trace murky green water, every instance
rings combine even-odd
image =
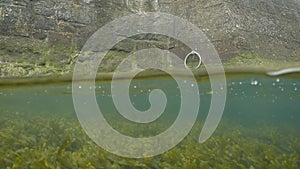
[[[201,102],[197,121],[189,135],[178,146],[163,154],[152,158],[134,159],[119,157],[108,152],[99,147],[85,134],[80,125],[73,107],[72,99],[71,84],[59,85],[10,87],[0,88],[0,168],[143,168],[184,168],[188,169],[197,168],[279,168],[300,168],[300,79],[288,77],[272,78],[253,74],[251,75],[227,76],[227,88],[228,92],[225,110],[220,124],[213,136],[206,142],[202,144],[198,144],[198,138],[210,105],[211,91],[209,82],[198,82]],[[150,137],[165,131],[174,121],[179,110],[180,92],[176,85],[175,81],[170,78],[138,80],[131,83],[130,89],[132,104],[141,111],[149,109],[148,94],[152,89],[161,88],[167,95],[168,103],[164,113],[159,119],[149,124],[137,124],[129,121],[119,115],[112,102],[109,83],[99,83],[90,90],[96,89],[98,103],[109,123],[121,133],[134,137]],[[191,83],[191,87],[197,86]]]

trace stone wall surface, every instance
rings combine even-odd
[[[219,53],[222,60],[226,61],[236,54],[241,53],[250,53],[261,57],[290,60],[300,60],[300,0],[241,0],[237,1],[233,0],[16,0],[0,0],[0,60],[2,63],[7,62],[30,62],[38,64],[44,64],[47,62],[51,62],[59,64],[65,64],[70,63],[75,54],[83,45],[89,36],[93,34],[98,28],[115,19],[133,13],[137,13],[153,11],[157,11],[169,13],[186,19],[200,28],[207,36],[215,46]],[[124,52],[130,52],[137,49],[137,44],[142,46],[149,45],[148,42],[162,48],[167,48],[176,51],[176,48],[180,49],[180,43],[170,43],[165,37],[155,36],[132,37],[125,43],[117,45],[113,50]],[[141,40],[149,40],[141,44]]]

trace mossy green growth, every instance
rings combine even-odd
[[[256,72],[265,73],[269,71],[284,69],[292,67],[300,67],[300,61],[294,60],[296,61],[279,59],[272,58],[268,58],[249,53],[240,53],[238,54],[237,54],[229,60],[223,62],[223,65],[225,69],[225,72],[229,73],[230,72],[237,72],[235,73],[242,72]]]
[[[249,53],[239,53],[234,56],[229,60],[225,62],[224,63],[225,66],[238,66],[236,67],[243,66],[249,66],[254,68],[255,70],[255,67],[276,67],[278,68],[292,66],[300,66],[300,61],[291,61],[273,58],[268,58],[264,57]]]
[[[199,130],[203,124],[199,122],[195,123],[195,128],[191,131],[190,135],[174,148],[167,152],[161,155],[149,158],[135,159],[124,158],[113,155],[94,144],[87,136],[82,129],[76,118],[71,113],[31,116],[24,114],[15,115],[11,113],[6,115],[2,112],[0,127],[0,168],[85,168],[125,168],[174,168],[179,169],[183,168],[192,169],[202,168],[206,169],[219,168],[217,169],[229,168],[227,169],[236,168],[246,169],[261,168],[274,168],[299,169],[299,164],[300,136],[292,133],[288,134],[278,129],[274,135],[274,126],[265,126],[255,131],[231,122],[222,122],[221,126],[211,138],[203,144],[199,144],[197,141]],[[121,126],[120,120],[113,123]]]
[[[241,53],[236,55],[228,61],[227,60],[226,64],[231,65],[237,65],[241,64],[254,65],[268,64],[272,63],[277,62],[276,60],[265,58],[249,53]]]
[[[1,68],[0,76],[1,78],[14,77],[20,78],[29,77],[47,76],[62,75],[70,73],[73,65],[69,64],[64,66],[65,67],[48,64],[36,64],[25,62],[20,63],[16,62],[14,63],[0,63],[0,70]]]
[[[13,38],[4,36],[0,36],[0,61],[1,77],[20,77],[43,76],[52,75],[63,74],[67,73],[71,71],[72,67],[75,62],[78,55],[79,51],[75,46],[57,45],[50,45],[43,41],[38,40],[29,38]]]

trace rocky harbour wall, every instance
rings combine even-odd
[[[155,11],[169,13],[186,19],[200,28],[207,36],[215,46],[221,58],[224,62],[236,55],[240,53],[250,53],[256,56],[272,59],[281,59],[291,61],[300,61],[300,2],[296,0],[243,0],[239,1],[229,0],[129,0],[20,0],[16,1],[12,0],[0,0],[0,60],[2,64],[19,62],[20,63],[27,62],[39,65],[51,64],[58,65],[72,64],[78,52],[88,38],[99,28],[109,22],[117,18],[134,13]],[[130,37],[126,43],[117,45],[113,50],[122,54],[131,52],[140,48],[144,48],[151,43],[158,47],[171,50],[180,55],[186,52],[180,43],[170,43],[165,37],[157,36],[145,36],[141,37]]]

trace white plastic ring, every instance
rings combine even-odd
[[[199,53],[195,51],[192,51],[186,55],[184,62],[184,66],[187,68],[188,68],[187,63],[187,59],[188,59],[190,55],[195,54],[198,56],[199,60],[199,62],[196,68],[196,69],[200,68],[201,62],[202,64],[202,59]]]

